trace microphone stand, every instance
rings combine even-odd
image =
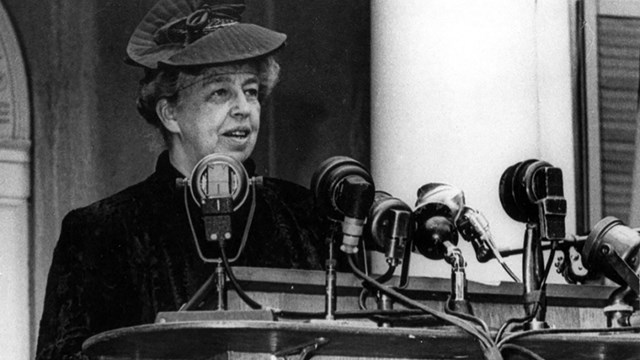
[[[231,194],[220,198],[206,199],[202,207],[205,226],[206,241],[219,242],[220,246],[225,246],[224,242],[231,239],[232,235],[231,220],[231,215],[233,211],[233,199]],[[217,299],[216,310],[227,310],[226,273],[222,260],[217,260],[215,272],[212,276],[216,279],[215,283],[216,297]]]
[[[467,283],[465,269],[466,263],[460,249],[448,241],[442,242],[446,249],[445,261],[452,266],[451,287],[451,297],[446,305],[447,309],[454,312],[472,315],[473,313],[471,306],[467,298]]]
[[[217,262],[216,267],[214,272],[190,299],[187,303],[183,304],[178,311],[188,311],[197,306],[204,300],[215,286],[217,301],[215,311],[227,310],[226,272],[221,262]]]
[[[226,272],[221,259],[212,260],[207,258],[198,244],[197,236],[194,230],[187,200],[187,182],[183,181],[177,182],[177,186],[184,187],[184,194],[185,206],[192,232],[193,239],[196,243],[196,247],[201,258],[207,262],[216,262],[216,267],[214,273],[209,277],[190,299],[179,308],[177,312],[182,312],[191,310],[201,304],[209,294],[213,288],[215,288],[217,301],[216,310],[227,310],[227,304],[226,277]],[[231,214],[233,211],[233,197],[228,193],[226,196],[205,199],[202,205],[203,213],[203,222],[205,227],[206,242],[223,241],[231,238]]]
[[[215,320],[239,318],[246,319],[254,317],[263,320],[273,319],[273,311],[264,311],[263,307],[248,296],[242,289],[232,271],[230,264],[238,258],[245,246],[256,205],[256,187],[259,180],[250,180],[243,166],[232,158],[222,154],[211,154],[200,161],[195,167],[190,180],[182,180],[176,183],[184,188],[184,203],[195,246],[201,259],[208,263],[216,263],[215,270],[191,298],[176,312],[158,312],[155,322],[180,321],[204,318]],[[247,199],[247,184],[253,189],[253,195],[245,229],[235,257],[230,259],[226,256],[226,242],[232,239],[232,217],[234,210],[234,184],[238,192],[240,201],[238,207]],[[242,300],[254,310],[263,310],[260,314],[253,313],[249,317],[240,311],[227,311],[227,277]],[[189,184],[193,197],[202,210],[202,220],[204,224],[205,238],[201,240],[196,233],[187,198],[187,188]],[[216,294],[216,308],[212,311],[203,311],[191,312],[187,311],[201,306],[205,298],[215,288]],[[211,244],[217,244],[220,252],[220,257],[216,258],[211,253]],[[231,180],[234,171],[237,182]]]
[[[401,271],[398,285],[396,289],[404,289],[408,286],[409,278],[409,267],[411,254],[411,250],[413,245],[412,237],[410,236],[406,241]],[[387,294],[379,291],[379,297],[378,308],[382,310],[393,310],[394,299]],[[392,327],[391,323],[387,322],[384,322],[380,324],[383,327]],[[391,266],[389,275],[392,276],[397,264],[394,264],[394,266]]]
[[[393,310],[394,299],[386,294],[380,291],[375,291],[377,310],[388,311]],[[389,263],[389,267],[385,274],[381,275],[376,281],[383,284],[392,278],[396,267],[396,263]],[[387,321],[379,321],[377,326],[384,327],[390,327],[392,326],[391,322]],[[366,286],[366,283],[363,283],[363,286]],[[403,286],[402,282],[399,286]]]
[[[529,320],[524,324],[524,328],[528,330],[535,330],[549,328],[545,320],[546,316],[546,285],[542,285],[543,274],[544,270],[542,249],[538,224],[532,223],[527,223],[524,240],[523,253],[523,294],[525,311],[526,315]]]
[[[631,327],[630,318],[633,315],[634,309],[633,303],[637,302],[637,295],[629,286],[623,286],[612,292],[607,301],[607,305],[603,310],[605,314],[608,328],[616,328]]]
[[[227,305],[228,303],[227,299],[226,272],[222,262],[217,262],[216,267],[214,274],[216,281],[215,285],[216,285],[217,302],[215,310],[219,311],[223,311],[228,309]]]
[[[330,220],[330,224],[327,236],[325,240],[328,246],[328,257],[325,263],[325,320],[335,320],[335,314],[337,306],[337,297],[336,293],[337,285],[337,272],[336,274],[337,261],[335,258],[336,250],[335,252],[336,235],[341,233],[340,223]]]
[[[227,196],[219,198],[205,200],[203,206],[203,218],[205,226],[206,241],[211,242],[221,242],[231,239],[231,214],[233,211],[233,200],[231,196]],[[178,311],[187,311],[200,304],[215,285],[216,297],[217,299],[216,310],[227,310],[227,300],[226,271],[221,260],[215,260],[216,266],[214,273],[210,276],[189,301],[182,306]],[[221,247],[225,245],[220,243]]]

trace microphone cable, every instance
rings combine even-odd
[[[529,321],[534,318],[537,312],[541,302],[537,301],[535,306],[531,314],[527,316],[520,318],[513,318],[509,319],[501,326],[496,335],[495,340],[497,342],[499,342],[507,329],[510,325],[516,323],[521,324]],[[546,284],[547,279],[554,259],[555,253],[557,249],[557,242],[553,242],[552,244],[550,253],[546,263],[540,288],[542,289]]]
[[[225,270],[233,286],[237,293],[244,302],[254,310],[259,310],[264,309],[262,305],[253,300],[242,288],[235,276],[232,270],[232,268],[228,260],[226,255],[225,244],[226,240],[220,240],[219,244],[221,256]]]
[[[485,359],[490,360],[502,360],[503,358],[490,334],[485,332],[484,330],[465,320],[430,308],[394,290],[379,283],[358,269],[354,261],[354,256],[352,253],[348,258],[349,262],[354,274],[373,286],[378,290],[410,307],[422,310],[438,319],[457,326],[475,338],[479,343],[482,349]]]
[[[243,251],[246,245],[248,239],[248,235],[255,211],[256,204],[255,197],[256,192],[254,184],[252,184],[252,191],[253,197],[249,213],[243,234],[240,246],[236,255],[230,262],[235,262],[240,255]],[[194,227],[190,209],[188,203],[187,189],[185,185],[183,195],[183,199],[190,228],[192,237],[196,248],[200,257],[204,260],[204,257],[201,251],[197,241],[198,236],[197,235]],[[208,261],[211,262],[219,263],[221,259],[216,259],[215,261]]]
[[[446,305],[444,307],[446,313],[450,315],[456,316],[464,320],[476,323],[479,326],[487,333],[490,334],[490,330],[489,327],[484,320],[470,314],[465,313],[452,310]],[[449,303],[451,297],[449,296],[445,304]]]
[[[512,269],[508,266],[493,240],[490,236],[485,240],[494,255],[494,257],[497,261],[502,267],[509,276],[517,283],[521,283],[521,281]]]
[[[504,344],[501,349],[501,352],[515,351],[519,352],[524,355],[533,360],[545,360],[543,357],[525,347],[519,345],[511,344]]]
[[[262,305],[252,299],[242,288],[236,278],[226,254],[225,245],[226,241],[222,239],[219,243],[220,252],[225,270],[235,290],[242,300],[253,309],[256,310],[263,309]],[[256,188],[255,183],[252,183],[252,199],[251,206],[241,243],[241,246],[234,260],[239,257],[246,244],[252,221],[255,213],[256,201]]]
[[[362,283],[363,288],[360,293],[358,300],[359,308],[362,310],[367,310],[366,301],[370,293],[370,291],[365,281]],[[392,278],[395,270],[396,266],[389,265],[387,271],[375,280],[380,283],[384,283]]]

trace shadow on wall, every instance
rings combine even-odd
[[[142,69],[124,64],[127,43],[137,24],[154,4],[155,0],[121,1],[112,1],[98,2],[95,37],[98,44],[100,65],[96,69],[96,79],[106,79],[100,86],[96,86],[96,95],[99,99],[95,116],[99,118],[97,125],[99,148],[98,155],[100,178],[106,180],[101,187],[105,196],[114,193],[127,186],[144,179],[154,170],[156,158],[162,148],[163,143],[158,131],[146,122],[138,113],[136,107],[138,84],[143,75]]]
[[[320,163],[330,156],[339,155],[349,156],[369,165],[370,79],[370,2],[358,0],[345,1],[335,0],[315,1],[279,0],[273,2],[273,27],[288,34],[287,47],[278,55],[282,68],[282,78],[272,100],[272,137],[276,149],[271,149],[270,174],[308,186],[312,174]]]

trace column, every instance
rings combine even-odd
[[[443,182],[457,186],[465,192],[467,204],[479,210],[488,218],[494,235],[502,248],[521,248],[525,225],[511,220],[502,209],[498,193],[500,176],[508,166],[525,159],[554,155],[550,161],[561,159],[565,178],[565,194],[573,194],[573,185],[566,180],[573,179],[572,112],[568,2],[559,1],[465,0],[374,0],[372,12],[372,83],[371,170],[378,189],[387,191],[414,207],[418,187],[431,182]],[[468,273],[471,280],[490,282],[510,279],[497,263],[478,264],[471,246],[460,239],[460,246],[469,264]],[[412,258],[412,275],[450,277],[450,267],[442,261],[427,260],[417,253]],[[507,259],[516,273],[520,273],[520,256]],[[374,261],[382,271],[384,264],[376,254]]]

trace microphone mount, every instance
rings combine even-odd
[[[227,155],[214,153],[206,156],[195,165],[188,183],[194,201],[201,207],[206,236],[204,242],[197,241],[198,252],[203,261],[219,263],[220,259],[216,256],[212,256],[212,250],[208,243],[229,240],[233,238],[231,223],[231,215],[241,207],[248,197],[250,180],[244,166],[237,160]]]
[[[531,320],[524,324],[527,329],[540,329],[548,327],[545,320],[546,314],[546,294],[544,280],[544,260],[542,250],[542,241],[551,241],[560,242],[565,239],[565,227],[564,220],[566,215],[567,207],[563,194],[562,169],[553,166],[546,162],[534,159],[530,159],[515,164],[507,168],[500,178],[499,193],[501,204],[509,216],[515,220],[526,224],[523,249],[523,273],[525,312]]]
[[[563,194],[563,182],[561,169],[553,166],[546,162],[534,159],[530,159],[515,164],[507,168],[500,179],[500,189],[499,194],[501,203],[504,209],[511,218],[519,222],[534,223],[538,226],[541,240],[552,241],[561,241],[565,239],[565,225],[564,221],[567,210],[566,201]]]
[[[325,268],[326,277],[325,284],[325,319],[334,320],[337,303],[335,291],[337,287],[335,246],[336,238],[341,232],[342,238],[340,250],[347,254],[354,254],[358,252],[359,241],[362,235],[366,217],[373,202],[375,189],[372,177],[362,164],[351,158],[343,156],[336,156],[325,160],[313,174],[310,188],[314,194],[315,200],[318,207],[326,216],[330,223],[329,230],[327,234],[328,257]]]
[[[229,265],[239,257],[244,247],[247,233],[251,219],[248,219],[245,234],[236,254],[233,258],[227,260],[225,252],[226,241],[233,240],[232,223],[232,214],[242,206],[248,197],[249,186],[255,186],[254,182],[249,179],[247,172],[242,163],[227,155],[214,153],[206,156],[195,165],[190,177],[186,181],[194,201],[201,209],[205,233],[205,238],[200,240],[191,224],[196,248],[201,259],[205,262],[216,264],[216,270],[190,300],[179,311],[185,311],[197,306],[214,287],[217,297],[217,310],[226,310],[227,303],[225,271],[234,284],[235,279]],[[191,223],[191,219],[185,188],[185,206]],[[242,289],[237,288],[238,293],[244,300]],[[255,195],[251,209],[255,207]],[[220,255],[216,254],[217,249]]]
[[[358,251],[359,240],[362,235],[365,219],[374,200],[375,189],[372,177],[362,164],[355,160],[344,156],[335,156],[324,161],[312,176],[311,189],[321,210],[332,220],[341,222],[343,238],[339,249],[348,254],[352,254]]]
[[[398,288],[403,288],[407,286],[408,282],[409,265],[412,245],[412,239],[414,227],[412,212],[409,206],[401,200],[393,197],[389,193],[382,191],[376,191],[373,203],[369,211],[367,225],[364,232],[364,239],[369,249],[381,252],[385,255],[386,261],[389,267],[387,271],[388,277],[384,275],[378,279],[381,283],[389,278],[398,265],[402,265],[402,268]],[[378,310],[393,310],[393,300],[385,294],[377,291]],[[360,297],[366,299],[363,295],[369,293],[366,287]],[[382,322],[382,326],[392,326],[387,322]]]
[[[397,266],[408,261],[407,254],[410,254],[411,242],[413,230],[413,215],[409,206],[401,200],[393,197],[388,193],[381,191],[376,191],[374,203],[371,207],[368,217],[368,222],[365,232],[365,242],[370,243],[370,248],[377,251],[384,253],[387,263],[391,266]]]
[[[455,221],[464,205],[464,193],[459,189],[448,184],[430,183],[421,187],[418,191],[418,198],[416,202],[415,217],[416,224],[415,239],[415,247],[425,257],[435,260],[443,259],[451,265],[451,297],[446,305],[449,310],[461,313],[472,314],[472,309],[467,297],[466,263],[461,251],[457,246],[458,242],[458,233],[455,225]]]

